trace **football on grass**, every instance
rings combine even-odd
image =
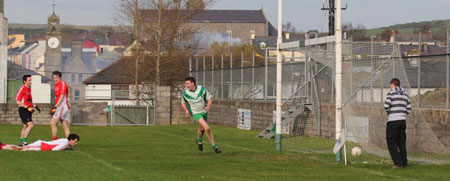
[[[351,151],[351,154],[354,156],[360,156],[361,155],[361,151],[362,151],[360,147],[353,147]]]

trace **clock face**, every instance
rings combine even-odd
[[[47,44],[48,42],[48,47],[49,47],[53,49],[57,48],[58,46],[59,48],[59,43],[60,43],[58,38],[54,37],[50,37],[52,38],[49,38]]]

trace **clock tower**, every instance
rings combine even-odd
[[[45,61],[44,68],[45,76],[49,78],[51,78],[53,70],[54,71],[61,71],[62,66],[61,57],[62,36],[60,26],[60,20],[58,16],[53,12],[53,13],[48,19],[48,26],[46,32],[46,42]]]

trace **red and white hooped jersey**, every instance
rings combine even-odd
[[[59,103],[59,107],[60,107],[65,104],[66,104],[69,109],[70,109],[70,107],[68,101],[68,92],[69,94],[67,83],[61,80],[59,83],[55,84],[55,86],[54,93],[56,98],[55,99],[55,105],[59,100],[61,95],[65,95],[62,98],[60,105]]]
[[[29,107],[31,107],[33,106],[32,99],[31,88],[30,88],[25,85],[23,85],[18,91],[15,97],[15,100],[22,102],[25,105]]]

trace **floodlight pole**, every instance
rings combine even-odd
[[[282,56],[281,52],[282,34],[282,0],[278,0],[278,28],[277,49],[277,63],[276,70],[277,68],[276,79],[276,135],[275,133],[276,149],[277,151],[281,151],[281,98],[282,93],[281,88],[282,84]]]
[[[337,11],[336,21],[337,19],[336,26],[336,31],[335,35],[336,41],[335,52],[336,50],[336,72],[335,70],[336,77],[335,75],[336,81],[336,95],[335,99],[336,105],[335,116],[336,122],[335,126],[336,136],[336,140],[339,140],[341,136],[342,132],[342,42],[341,21],[341,0],[337,0],[337,8],[336,13]],[[336,155],[336,161],[340,161],[341,159],[341,151],[339,151]]]

